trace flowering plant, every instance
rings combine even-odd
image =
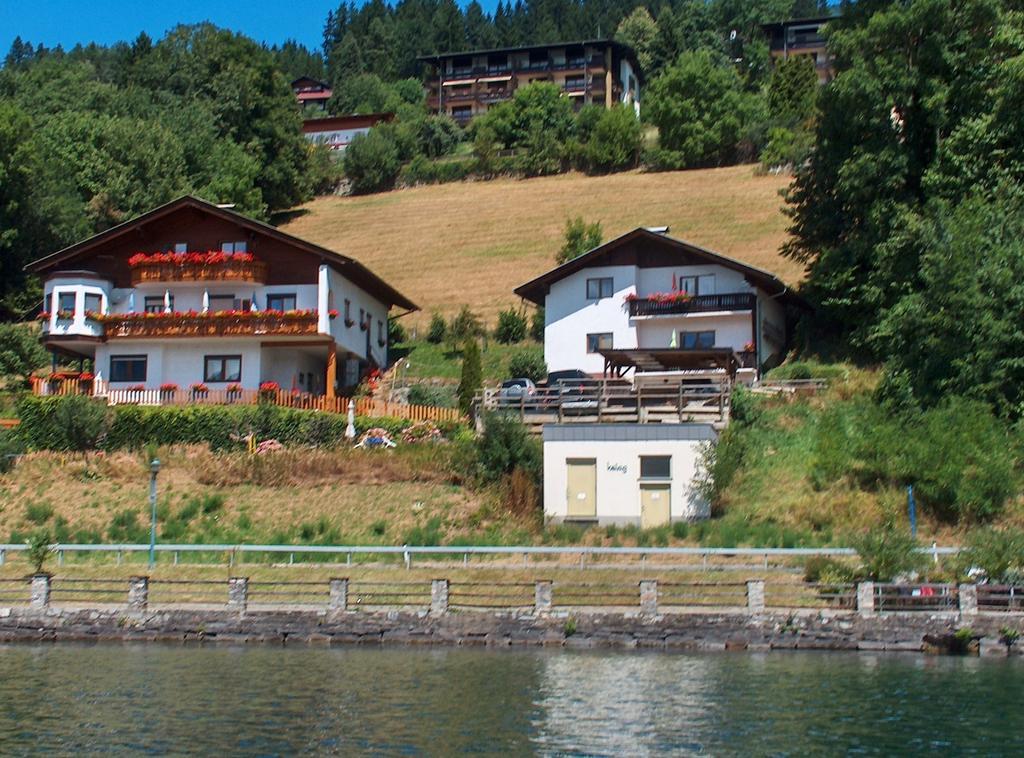
[[[749,341],[744,344],[743,351],[746,352],[753,352],[755,349],[755,345],[753,341]]]
[[[51,315],[49,311],[42,310],[37,316],[37,320],[42,321],[48,321]]]
[[[430,421],[424,421],[413,424],[402,431],[402,442],[412,444],[423,442],[436,442],[443,441],[442,433],[436,425]]]
[[[301,309],[285,311],[272,310],[260,311],[255,311],[243,309],[235,310],[226,310],[202,312],[197,310],[165,312],[133,312],[101,315],[97,313],[94,318],[99,321],[113,321],[127,319],[178,319],[189,318],[212,319],[233,319],[237,320],[266,318],[268,317],[299,320],[309,318],[313,318],[318,315],[315,309]]]
[[[89,372],[84,372],[79,375],[78,380],[85,382],[94,381],[94,375]]]
[[[149,253],[139,252],[131,256],[128,261],[130,268],[150,264],[167,264],[182,267],[189,265],[196,266],[223,264],[229,262],[238,262],[247,263],[256,260],[252,254],[246,252],[230,253],[214,250],[203,252],[159,252]]]
[[[639,300],[647,300],[652,302],[661,304],[684,303],[689,302],[692,298],[692,294],[682,291],[671,291],[673,292],[652,293],[642,297],[634,293],[627,294],[625,298],[627,302],[633,302]]]
[[[135,384],[125,388],[129,391],[144,391],[146,388],[144,384]]]
[[[74,315],[73,311],[67,310],[57,310],[57,319],[72,319]]]
[[[162,393],[168,393],[177,392],[179,388],[177,384],[173,383],[162,383],[159,388]]]
[[[339,314],[337,310],[335,309],[330,309],[328,312],[329,318],[333,319],[337,318]]]
[[[242,388],[240,384],[236,383],[228,384],[226,388],[227,393],[232,394],[238,394],[242,392]]]
[[[101,314],[95,311],[87,310],[85,313],[85,318],[91,320],[100,320]]]
[[[200,395],[206,395],[209,391],[208,387],[203,383],[197,383],[199,382],[191,384],[191,390],[193,394]]]
[[[280,390],[280,386],[277,382],[271,381],[261,382],[259,386],[259,393],[261,397],[269,399],[273,398]]]

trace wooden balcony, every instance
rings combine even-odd
[[[303,336],[317,334],[318,316],[316,312],[304,311],[291,313],[250,312],[219,314],[174,314],[116,314],[104,317],[103,321],[106,340],[127,338],[176,337],[254,336],[271,335]]]
[[[180,281],[215,281],[257,283],[265,283],[267,279],[267,263],[258,260],[246,261],[229,260],[219,263],[181,264],[157,262],[137,264],[131,268],[132,286],[149,283]]]
[[[661,301],[653,299],[639,298],[628,301],[630,318],[639,317],[675,315],[680,315],[721,311],[752,311],[756,304],[756,296],[751,293],[726,293],[713,295],[697,295],[685,300]]]

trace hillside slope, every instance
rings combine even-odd
[[[777,255],[787,227],[780,191],[789,183],[789,177],[755,174],[755,166],[661,173],[626,172],[598,178],[574,174],[524,180],[509,179],[427,186],[368,196],[320,198],[303,207],[282,229],[362,261],[421,306],[424,311],[411,319],[423,325],[434,308],[450,314],[466,303],[492,323],[497,310],[517,302],[513,288],[552,267],[567,217],[581,215],[588,221],[601,221],[606,240],[639,226],[670,225],[671,234],[768,270],[793,283],[801,277],[801,267]]]

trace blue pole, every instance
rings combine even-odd
[[[160,464],[158,460],[154,459],[151,463],[150,468],[151,473],[150,486],[151,522],[149,557],[149,565],[151,569],[155,566],[155,552],[156,536],[157,514],[157,475]]]
[[[913,492],[913,486],[909,485],[907,488],[908,506],[908,513],[912,538],[916,539],[917,526],[916,519],[916,505]]]

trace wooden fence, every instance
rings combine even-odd
[[[348,412],[350,401],[354,400],[356,415],[371,417],[395,417],[414,421],[455,422],[464,421],[465,417],[457,409],[390,402],[370,397],[349,398],[345,397],[332,398],[300,392],[257,390],[249,389],[200,391],[192,389],[163,390],[157,389],[112,389],[103,381],[82,381],[74,378],[55,381],[33,379],[33,393],[40,396],[85,395],[105,399],[109,405],[181,406],[186,405],[249,405],[265,402],[287,408],[344,414]]]

